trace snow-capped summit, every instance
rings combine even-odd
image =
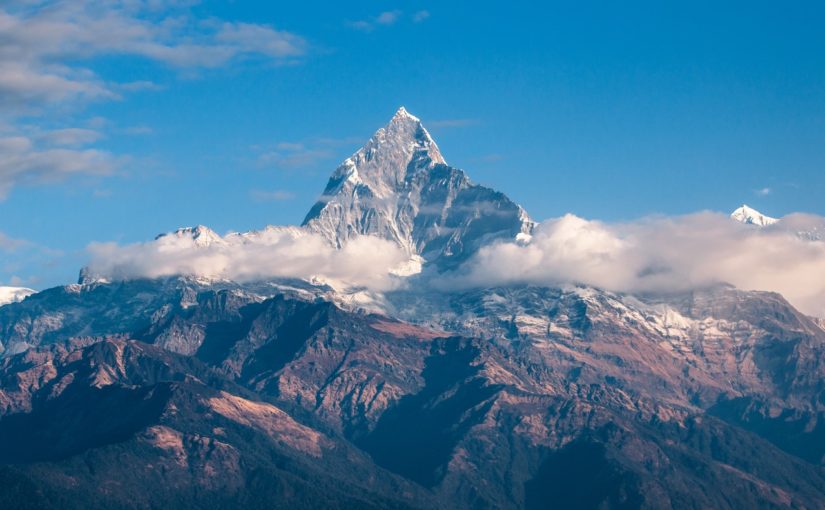
[[[423,171],[437,164],[446,164],[438,147],[419,119],[408,113],[405,108],[401,107],[386,126],[378,130],[363,147],[340,165],[332,175],[327,192],[333,192],[341,189],[347,184],[355,185],[364,184],[369,188],[375,197],[387,197],[396,193],[398,189],[404,186],[410,171]],[[414,161],[415,167],[409,168]]]
[[[204,247],[216,244],[221,244],[225,242],[221,236],[210,228],[202,225],[194,227],[187,227],[179,228],[175,231],[158,235],[155,239],[160,240],[166,238],[191,239],[196,246]]]
[[[0,286],[0,306],[11,303],[21,301],[30,295],[35,293],[36,291],[27,288],[8,286]]]
[[[730,217],[735,220],[745,224],[753,225],[762,227],[774,224],[780,220],[767,216],[754,209],[753,209],[748,206],[743,204],[742,206],[733,211]]]
[[[419,119],[401,107],[386,126],[378,130],[365,145],[342,163],[333,173],[322,196],[307,214],[303,224],[309,231],[321,234],[333,245],[340,247],[352,238],[361,235],[375,235],[395,242],[412,257],[418,256],[442,266],[459,262],[477,250],[483,243],[500,238],[514,239],[519,233],[529,233],[534,226],[523,209],[501,193],[472,183],[463,171],[448,165],[436,144]]]
[[[404,106],[400,106],[394,115],[392,120],[401,119],[409,119],[412,121],[420,123],[420,119],[408,112]]]

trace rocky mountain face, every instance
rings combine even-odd
[[[484,244],[499,238],[511,239],[531,232],[534,225],[524,210],[501,193],[472,183],[463,171],[447,165],[437,146],[418,118],[411,115],[402,106],[386,127],[378,130],[366,145],[341,164],[331,177],[321,197],[308,213],[303,223],[308,230],[319,233],[336,246],[341,246],[356,235],[374,235],[394,241],[409,254],[442,267],[453,267],[468,257]]]
[[[275,405],[268,403],[201,363],[197,358],[177,355],[162,348],[135,341],[104,340],[82,349],[57,347],[31,351],[3,360],[3,386],[0,392],[0,479],[4,480],[3,508],[273,508],[401,508],[424,507],[432,498],[419,487],[374,465],[368,456],[334,436],[301,424]]]
[[[218,492],[229,502],[260,502],[259,497],[319,507],[518,508],[570,507],[597,508],[744,508],[819,507],[825,484],[821,429],[824,331],[776,295],[719,288],[668,298],[640,299],[587,289],[499,288],[444,297],[425,324],[348,311],[326,301],[185,286],[176,290],[134,282],[124,283],[117,291],[120,301],[146,300],[162,311],[133,322],[99,323],[75,336],[70,323],[24,339],[37,348],[4,358],[0,373],[0,437],[13,442],[0,449],[5,476],[24,492],[34,487],[46,498],[59,493],[73,501],[145,505],[174,496],[187,505],[202,505]],[[74,301],[55,291],[36,306],[51,309],[55,317],[83,313],[85,298]],[[34,307],[32,299],[1,309],[21,333]],[[140,494],[148,484],[161,484],[162,493]],[[80,289],[80,296],[110,288]]]
[[[306,281],[281,279],[247,283],[192,277],[108,280],[87,274],[78,284],[46,290],[0,308],[0,505],[4,508],[386,508],[533,509],[825,508],[825,330],[822,322],[802,315],[778,294],[716,286],[676,294],[626,295],[583,286],[544,287],[520,286],[435,292],[412,276],[408,285],[385,294],[381,314],[344,305],[334,289]],[[446,271],[490,240],[529,236],[532,224],[522,209],[499,193],[470,183],[461,171],[448,166],[419,120],[402,110],[335,173],[302,227],[289,227],[290,235],[320,234],[337,247],[360,235],[377,235],[393,241],[434,271]],[[218,235],[202,226],[167,234],[203,246],[251,242],[262,233]]]

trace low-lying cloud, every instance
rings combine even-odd
[[[339,289],[364,287],[378,291],[391,289],[400,281],[390,273],[409,258],[391,242],[374,237],[359,237],[338,251],[319,235],[309,233],[297,228],[268,228],[262,231],[246,234],[230,234],[222,238],[205,229],[194,235],[190,231],[162,236],[153,241],[122,246],[115,243],[94,243],[89,246],[91,261],[87,269],[90,275],[111,280],[164,277],[184,274],[210,278],[221,278],[241,282],[280,278],[296,278],[323,282]]]
[[[812,315],[825,316],[825,236],[821,236],[825,219],[801,214],[788,216],[775,226],[763,228],[740,224],[721,214],[705,212],[685,216],[650,218],[631,223],[613,224],[587,220],[571,215],[540,223],[530,242],[501,242],[482,248],[477,255],[453,274],[439,281],[440,288],[482,287],[515,284],[555,285],[566,283],[578,283],[621,292],[674,292],[717,283],[728,283],[742,289],[779,292],[802,311]]]
[[[587,220],[570,215],[540,223],[530,241],[497,242],[482,248],[475,256],[454,271],[430,280],[431,290],[445,291],[524,284],[548,286],[583,284],[617,292],[673,293],[725,282],[741,289],[779,292],[803,312],[825,318],[825,218],[799,214],[784,217],[778,224],[762,228],[741,224],[722,214],[704,212],[678,217],[657,217],[615,224]],[[111,280],[164,277],[183,274],[245,282],[278,278],[294,278],[327,283],[340,290],[362,288],[380,292],[398,288],[404,280],[396,275],[413,273],[408,255],[390,241],[370,236],[356,237],[341,249],[335,249],[322,237],[297,227],[269,227],[263,231],[222,237],[203,227],[158,237],[155,241],[125,245],[98,242],[89,246],[91,275]]]

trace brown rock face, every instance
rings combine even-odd
[[[199,288],[180,283],[135,282],[59,292],[1,308],[3,346],[41,345],[0,361],[0,477],[10,489],[0,501],[29,500],[61,508],[174,506],[200,508],[278,504],[292,508],[820,508],[825,496],[823,406],[825,330],[774,294],[745,292],[723,287],[674,296],[624,296],[591,289],[510,288],[432,296],[399,293],[389,298],[403,321],[386,316],[347,311],[325,301],[282,295],[265,298],[259,288]]]

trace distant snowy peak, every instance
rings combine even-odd
[[[7,304],[21,301],[30,295],[34,294],[36,291],[27,288],[7,286],[0,286],[0,306]]]
[[[280,226],[268,225],[264,229],[241,232],[231,232],[223,236],[203,225],[195,227],[183,227],[170,232],[161,234],[155,237],[155,242],[178,241],[191,242],[194,247],[200,248],[223,246],[244,243],[264,243],[276,236],[285,236],[296,238],[307,234],[306,230],[301,227],[293,226]]]
[[[765,215],[756,210],[751,208],[746,205],[743,205],[731,213],[731,218],[742,223],[752,225],[763,227],[777,223],[780,220]]]
[[[821,242],[825,241],[825,218],[816,215],[803,213],[794,213],[786,215],[779,219],[767,216],[743,204],[731,214],[731,218],[742,223],[759,227],[776,226],[772,229],[792,234],[801,239],[807,241]]]
[[[320,234],[332,244],[340,248],[353,238],[363,235],[377,236],[394,242],[412,257],[421,256],[425,262],[436,262],[442,267],[453,265],[467,258],[483,244],[496,239],[515,239],[518,234],[530,234],[534,225],[523,209],[500,192],[472,183],[462,170],[447,165],[437,145],[419,119],[401,107],[386,126],[379,129],[364,146],[343,162],[332,174],[322,196],[307,214],[303,224],[309,231]]]
[[[191,240],[197,246],[204,247],[216,244],[220,244],[225,242],[221,236],[211,229],[202,225],[194,227],[183,227],[171,232],[158,235],[154,240],[171,239],[186,239]]]
[[[268,225],[260,230],[255,230],[243,232],[233,232],[229,233],[223,238],[225,242],[232,243],[257,243],[265,241],[278,236],[285,236],[293,239],[307,235],[307,231],[303,228],[298,226],[284,226]]]

